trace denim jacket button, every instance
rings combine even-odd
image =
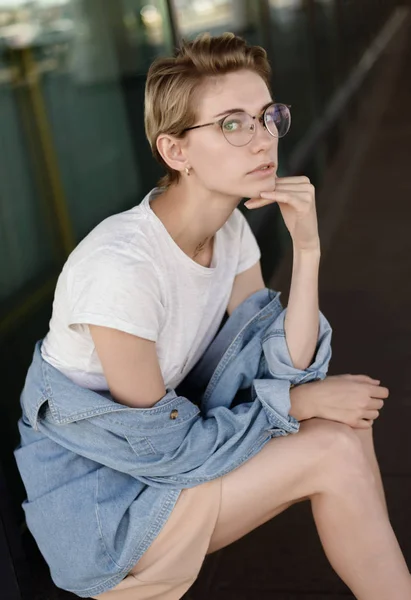
[[[170,414],[170,419],[175,420],[178,416],[178,411],[177,409],[173,409]]]

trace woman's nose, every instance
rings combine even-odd
[[[272,136],[266,128],[264,124],[258,119],[256,119],[253,124],[254,126],[254,130],[253,137],[250,143],[254,151],[258,152],[261,148],[265,149],[269,148],[273,146],[273,144],[278,144],[278,138]]]

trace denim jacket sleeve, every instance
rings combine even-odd
[[[264,399],[243,403],[230,409],[222,406],[213,408],[203,415],[197,406],[184,397],[177,394],[171,389],[156,405],[147,409],[135,409],[118,405],[118,410],[68,423],[59,423],[53,409],[46,403],[38,414],[37,429],[60,445],[75,453],[119,471],[126,473],[151,486],[178,488],[192,487],[221,476],[232,470],[259,451],[273,435],[282,435],[298,431],[299,423],[292,418],[279,420],[277,411]],[[289,395],[289,381],[273,381],[273,394]]]
[[[319,331],[317,344],[313,361],[305,370],[294,368],[289,352],[286,340],[284,324],[287,309],[284,309],[269,327],[263,340],[263,351],[267,368],[271,376],[277,379],[290,381],[291,385],[296,385],[320,379],[321,380],[326,377],[331,357],[331,344],[332,330],[330,324],[321,312],[319,315]]]

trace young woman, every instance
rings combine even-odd
[[[193,583],[207,554],[228,545],[298,501],[309,499],[322,544],[332,566],[359,600],[411,600],[411,578],[388,518],[372,437],[372,426],[389,391],[366,375],[325,376],[328,362],[330,329],[318,309],[318,275],[320,252],[313,186],[306,177],[277,177],[279,140],[290,127],[289,107],[274,100],[269,89],[270,69],[264,49],[250,46],[231,33],[218,37],[203,36],[183,44],[174,57],[156,60],[148,72],[145,103],[146,133],[155,156],[168,173],[137,207],[105,220],[82,241],[69,258],[58,281],[49,333],[36,350],[22,395],[21,444],[15,454],[27,491],[26,518],[57,584],[79,595],[111,600],[180,599]],[[255,238],[237,206],[244,196],[250,211],[277,201],[292,238],[294,259],[288,308],[281,312],[277,294],[266,289],[259,264],[260,253]],[[195,381],[210,380],[200,411],[193,401],[176,392],[197,364]],[[253,389],[247,402],[231,404],[236,393]],[[230,318],[217,334],[226,311]]]

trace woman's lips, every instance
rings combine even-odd
[[[251,172],[248,174],[251,175],[261,177],[265,177],[270,176],[274,174],[276,170],[274,166],[269,166],[271,167],[258,169]]]

